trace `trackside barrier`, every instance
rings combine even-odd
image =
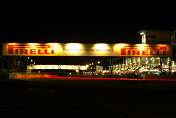
[[[144,77],[144,79],[176,79],[176,75],[170,75],[172,74],[164,75],[158,75],[150,74],[146,74],[142,77]]]
[[[34,76],[40,75],[42,74],[36,73],[28,73],[24,72],[22,73],[9,73],[9,79],[30,79],[30,75],[31,76],[36,75]],[[45,76],[46,74],[46,76],[50,74],[47,73],[44,73],[43,76]],[[16,77],[17,75],[18,77],[19,78]],[[29,77],[27,77],[28,75]],[[22,77],[19,77],[20,76]]]
[[[9,73],[0,73],[0,79],[8,79],[9,77]]]

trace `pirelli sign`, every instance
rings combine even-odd
[[[171,46],[167,44],[155,44],[151,45],[147,44],[125,44],[121,43],[113,44],[100,43],[92,44],[72,43],[3,43],[2,46],[2,54],[5,56],[125,56],[150,57],[171,57],[172,52],[171,51]]]

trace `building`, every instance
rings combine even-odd
[[[176,31],[164,30],[143,30],[139,31],[139,32],[142,37],[142,44],[171,44],[171,43],[175,41],[173,39],[175,38],[175,34],[174,32]]]
[[[120,59],[119,57],[118,61],[114,61],[114,63],[108,68],[113,71],[113,74],[127,73],[134,72],[138,73],[157,74],[173,72],[171,73],[176,72],[175,68],[176,68],[176,47],[176,39],[175,35],[176,31],[160,30],[141,30],[139,32],[142,37],[141,38],[141,44],[168,44],[172,45],[172,57],[167,57],[163,58],[159,57],[123,57]]]

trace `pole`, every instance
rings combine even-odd
[[[114,63],[112,61],[114,60],[110,59],[110,63],[111,73],[112,74],[113,69],[112,65],[113,67],[112,63]]]
[[[160,57],[160,74],[162,75],[163,74],[162,71],[162,57]]]
[[[170,56],[169,58],[169,74],[171,74],[172,67],[172,63],[170,62],[172,62]]]

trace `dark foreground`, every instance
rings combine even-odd
[[[176,82],[170,82],[140,81],[132,81],[94,80],[38,80],[32,81],[10,80],[0,80],[0,117],[13,117],[15,118],[20,116],[27,117],[58,117],[63,118],[67,117],[74,118],[80,117],[101,118],[105,117],[106,118],[114,117],[119,118],[172,118],[176,117]]]

